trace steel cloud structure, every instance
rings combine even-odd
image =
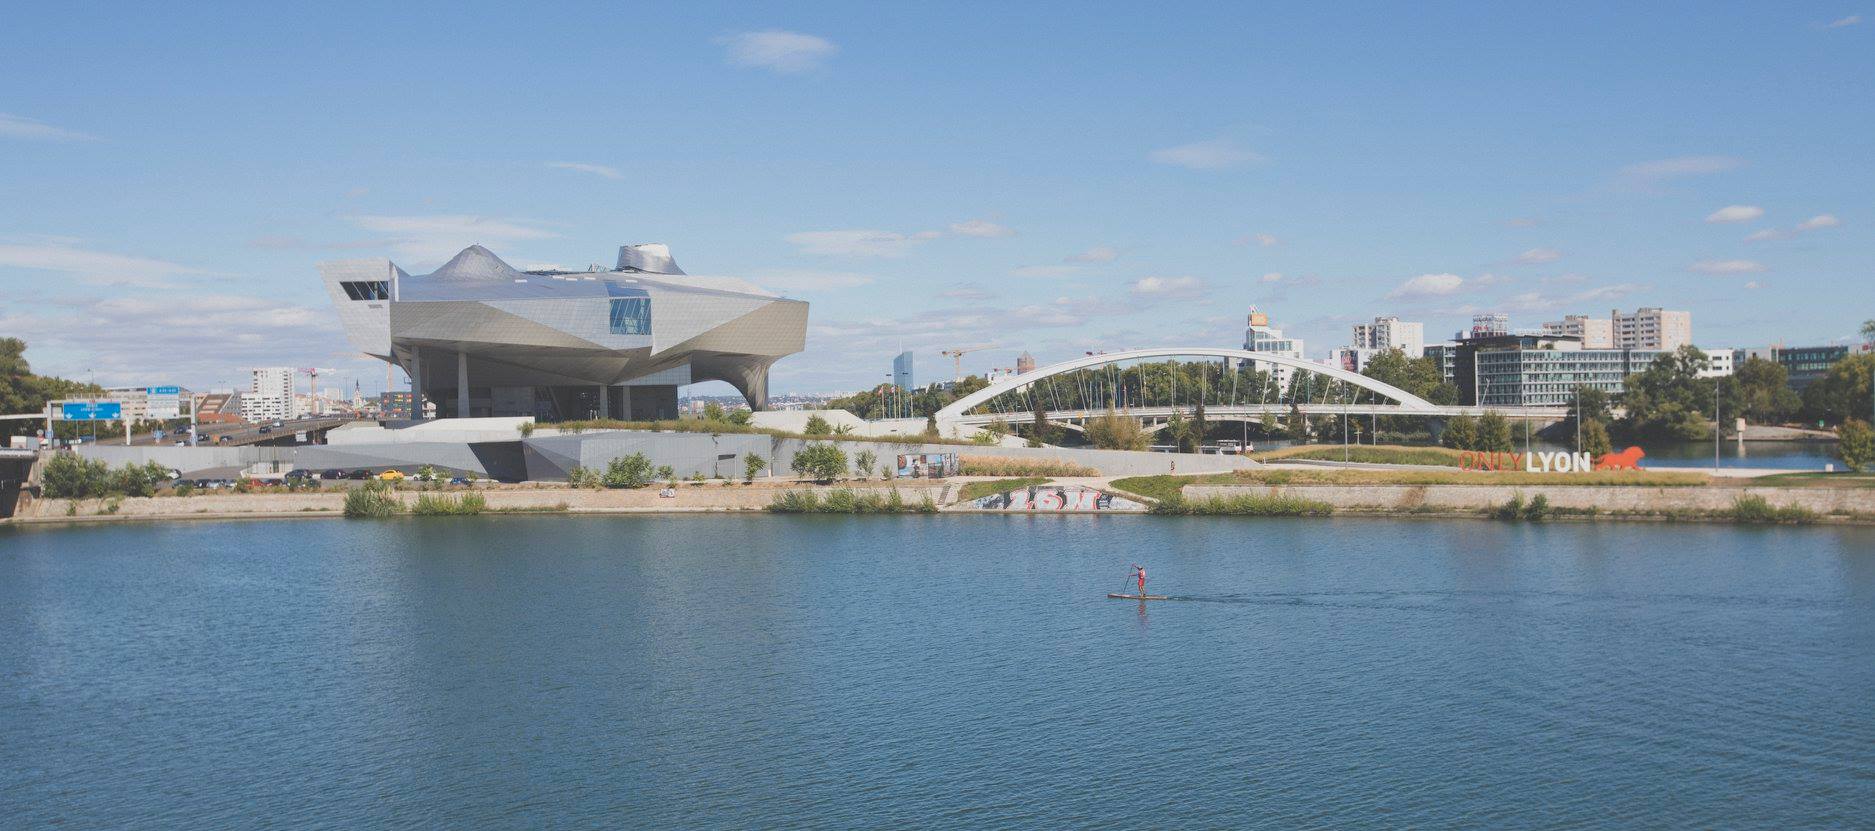
[[[1291,357],[1231,348],[1189,347],[1185,348],[1156,348],[1090,355],[1038,368],[1033,371],[1004,379],[962,398],[939,410],[934,416],[940,425],[956,424],[972,409],[1002,394],[1020,389],[1042,379],[1090,367],[1133,360],[1167,357],[1205,357],[1238,359],[1247,362],[1283,365],[1318,373],[1368,390],[1398,402],[1400,415],[1446,415],[1447,410],[1402,389],[1347,370]]]
[[[766,407],[768,369],[775,361],[803,349],[808,303],[781,297],[739,279],[686,275],[662,244],[621,246],[616,268],[517,270],[480,245],[469,246],[431,274],[410,275],[386,258],[324,262],[318,267],[350,342],[362,352],[406,369],[418,394],[429,392],[441,415],[539,416],[549,420],[617,415],[630,418],[675,417],[677,385],[718,379],[732,384],[756,410]]]

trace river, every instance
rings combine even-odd
[[[715,515],[605,518],[531,517],[142,524],[0,531],[0,797],[9,827],[1144,828],[1824,828],[1867,825],[1875,798],[1875,530],[1621,523],[1522,525],[1453,520],[934,516],[842,518]],[[1137,560],[1172,600],[1148,605],[1106,599]]]

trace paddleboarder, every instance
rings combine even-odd
[[[1145,587],[1147,579],[1146,570],[1140,564],[1132,564],[1133,576],[1137,579],[1138,591],[1138,596],[1143,599],[1146,595]]]

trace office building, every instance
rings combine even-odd
[[[249,389],[240,398],[242,416],[248,421],[256,423],[297,417],[294,387],[296,369],[290,367],[266,367],[253,370]]]
[[[1615,309],[1611,314],[1613,347],[1620,349],[1671,351],[1692,342],[1692,324],[1690,312],[1665,310],[1657,307],[1646,307],[1627,315]]]
[[[410,275],[385,258],[321,263],[321,275],[351,343],[362,352],[406,369],[419,415],[433,410],[444,416],[533,416],[544,421],[612,417],[642,420],[676,417],[678,386],[709,380],[723,380],[737,389],[754,410],[766,409],[769,366],[803,349],[808,307],[739,279],[685,274],[663,244],[621,246],[614,269],[519,271],[482,246],[470,246],[431,274]]]
[[[1727,377],[1733,375],[1735,370],[1735,350],[1729,349],[1714,349],[1712,350],[1702,350],[1707,356],[1708,360],[1707,367],[1698,373],[1698,377],[1707,378]]]
[[[893,359],[892,383],[899,388],[905,390],[915,389],[914,374],[914,362],[913,353],[908,350],[900,353]]]
[[[1469,339],[1458,344],[1454,361],[1461,403],[1482,406],[1566,406],[1572,402],[1577,387],[1592,387],[1614,395],[1622,392],[1626,376],[1642,370],[1662,352],[1654,350],[1608,349],[1585,349],[1575,336],[1526,334]]]
[[[1304,339],[1286,337],[1281,329],[1271,326],[1267,314],[1253,307],[1248,312],[1244,349],[1251,352],[1268,353],[1298,359],[1303,359]],[[1281,365],[1270,365],[1269,369],[1280,384],[1287,386],[1295,371],[1292,367]]]
[[[1560,321],[1542,323],[1542,333],[1546,335],[1569,335],[1580,339],[1584,349],[1603,349],[1616,348],[1612,318],[1593,318],[1583,315],[1567,315]]]
[[[1015,369],[1017,375],[1025,374],[1032,371],[1036,368],[1036,360],[1029,352],[1025,351],[1017,358]]]
[[[1824,346],[1790,347],[1774,347],[1771,351],[1771,359],[1783,366],[1787,373],[1787,385],[1794,390],[1801,391],[1825,375],[1833,364],[1849,355],[1852,349],[1846,345],[1828,345]]]

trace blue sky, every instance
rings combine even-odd
[[[899,347],[916,350],[922,380],[948,374],[942,348],[996,344],[965,359],[966,370],[1010,365],[1023,348],[1045,363],[1091,349],[1240,343],[1243,312],[1258,304],[1318,354],[1347,341],[1349,323],[1384,313],[1426,322],[1429,335],[1460,329],[1473,311],[1508,311],[1514,325],[1651,304],[1693,310],[1696,341],[1714,347],[1843,340],[1875,312],[1875,16],[1849,3],[1472,4],[1299,4],[1256,9],[1245,4],[790,4],[309,6],[287,11],[241,5],[75,12],[47,3],[11,11],[0,55],[0,334],[26,337],[35,368],[110,383],[243,384],[252,365],[328,366],[376,391],[384,369],[347,351],[314,272],[320,259],[385,256],[418,273],[477,241],[517,265],[610,263],[620,243],[667,242],[688,272],[746,277],[812,303],[809,349],[775,367],[776,391],[846,390],[877,383]]]

